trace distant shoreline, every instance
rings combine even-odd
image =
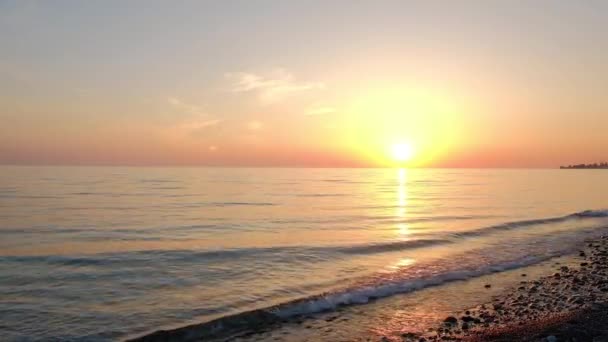
[[[585,164],[570,165],[564,166],[560,166],[560,169],[608,169],[608,163],[604,162],[603,163]]]

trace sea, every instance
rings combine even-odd
[[[345,332],[357,325],[356,337],[377,335],[392,331],[402,332],[410,326],[439,319],[442,314],[498,292],[507,274],[517,274],[577,252],[586,240],[608,233],[608,172],[604,170],[512,169],[412,169],[242,168],[60,167],[1,166],[0,177],[0,339],[4,341],[112,341],[136,337],[162,329],[171,329],[190,325],[209,326],[208,339],[299,340],[350,339]],[[238,322],[250,323],[262,313],[261,326],[273,316],[285,323],[264,335],[237,336],[245,330]],[[493,281],[493,288],[484,288],[485,281]]]

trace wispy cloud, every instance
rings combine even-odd
[[[172,127],[183,134],[197,135],[208,128],[215,126],[222,122],[222,119],[212,118],[209,117],[202,106],[191,104],[186,102],[175,96],[167,97],[167,102],[172,106],[183,113],[188,115],[177,118],[177,123]]]
[[[292,74],[283,69],[278,69],[268,76],[264,76],[252,73],[241,72],[229,73],[225,75],[232,83],[231,91],[236,92],[256,92],[262,102],[269,103],[276,102],[296,93],[305,91],[322,89],[326,86],[321,82],[297,82]]]
[[[328,114],[333,113],[336,111],[335,108],[326,106],[323,106],[319,107],[315,107],[306,112],[306,115],[312,116]]]
[[[190,114],[199,115],[203,115],[205,114],[204,109],[200,106],[187,103],[176,97],[168,97],[167,102],[174,107],[180,110]]]
[[[210,120],[198,120],[189,122],[182,125],[182,127],[195,131],[209,127],[214,126],[220,123],[222,121],[219,119],[212,119]]]
[[[210,128],[216,126],[223,121],[219,119],[197,119],[184,122],[175,126],[178,135],[196,137],[207,136]]]

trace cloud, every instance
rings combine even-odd
[[[208,147],[208,149],[210,152],[214,152],[218,150],[218,147],[214,145],[212,145]]]
[[[276,69],[271,76],[267,77],[251,73],[242,72],[228,73],[225,75],[232,83],[231,91],[239,93],[242,92],[256,92],[260,100],[265,103],[271,103],[280,101],[287,97],[299,92],[324,89],[325,85],[320,82],[297,82],[294,78],[292,74],[283,69]]]
[[[198,119],[183,121],[178,123],[167,128],[169,132],[172,132],[171,135],[179,137],[193,137],[208,136],[208,129],[209,129],[221,123],[223,121],[219,119],[208,119],[200,118]]]
[[[336,111],[335,108],[331,107],[314,107],[316,108],[311,108],[310,110],[306,112],[306,115],[312,116],[328,114],[333,113]]]
[[[222,119],[209,118],[202,107],[200,106],[187,103],[176,97],[171,96],[167,98],[167,102],[172,106],[184,113],[189,115],[177,118],[176,124],[172,126],[172,128],[183,134],[198,135],[204,130],[210,127],[215,126],[222,122]]]
[[[178,98],[176,97],[167,97],[167,102],[176,108],[187,113],[197,115],[203,115],[205,114],[204,109],[200,106],[189,104],[184,102]]]
[[[202,129],[209,127],[214,126],[220,123],[222,121],[219,119],[212,119],[208,120],[198,120],[189,122],[182,125],[185,128],[194,131]]]

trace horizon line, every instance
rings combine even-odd
[[[297,168],[320,169],[560,169],[561,166],[477,166],[473,167],[465,166],[372,166],[325,166],[303,165],[216,165],[194,164],[149,164],[145,165],[137,164],[98,164],[88,163],[80,164],[72,163],[58,164],[28,163],[0,163],[0,167],[118,167],[141,168],[256,168],[263,169],[261,168],[293,169]]]

